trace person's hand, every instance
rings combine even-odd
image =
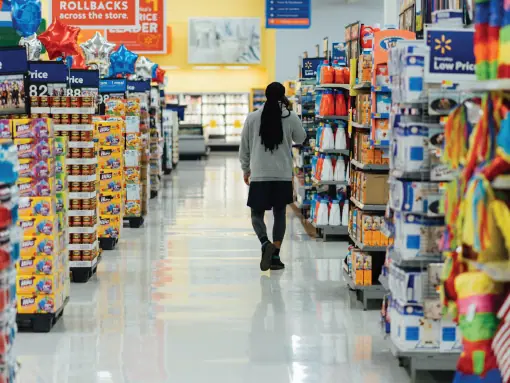
[[[245,184],[249,186],[250,184],[250,177],[251,173],[248,173],[244,174],[244,180]]]

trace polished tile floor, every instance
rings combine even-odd
[[[151,204],[150,214],[143,229],[124,229],[117,250],[104,253],[96,278],[85,284],[73,284],[70,302],[65,310],[64,317],[49,334],[21,333],[16,340],[16,351],[21,363],[20,383],[336,383],[400,383],[409,381],[407,374],[390,354],[378,323],[378,310],[364,312],[348,291],[341,277],[341,260],[346,251],[346,244],[338,242],[316,242],[307,236],[298,220],[290,212],[287,233],[281,255],[287,266],[286,271],[261,273],[259,269],[259,245],[252,231],[248,210],[245,206],[247,192],[235,155],[212,154],[208,160],[181,162],[177,171],[165,181],[164,191]],[[424,382],[437,381],[426,375]]]

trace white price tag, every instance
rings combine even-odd
[[[125,150],[124,155],[125,163],[125,167],[134,167],[139,166],[139,158],[138,151],[136,150]]]
[[[140,118],[137,116],[126,116],[125,123],[126,121],[126,132],[129,133],[138,133],[140,130]]]
[[[127,184],[126,187],[126,199],[127,201],[134,200],[140,200],[140,185],[138,184]]]

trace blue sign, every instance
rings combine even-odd
[[[99,88],[99,70],[82,70],[78,69],[74,70],[72,69],[70,72],[70,76],[68,77],[69,83],[72,88]]]
[[[99,82],[99,92],[102,93],[122,93],[126,92],[127,86],[127,80],[125,79],[101,79]]]
[[[311,0],[266,0],[266,28],[285,29],[305,29],[311,27]]]
[[[345,43],[333,43],[332,46],[332,60],[334,61],[338,61],[338,64],[343,65],[347,65],[347,54],[346,47]]]
[[[68,69],[66,65],[62,62],[52,62],[36,61],[32,61],[28,63],[29,71],[29,81],[34,84],[38,83],[49,84],[47,83],[54,84],[60,83],[61,84],[66,84],[68,75]]]
[[[317,69],[320,64],[324,62],[325,58],[304,58],[302,62],[302,73],[301,78],[306,79],[312,79],[316,78],[317,74]]]
[[[474,30],[460,28],[451,29],[436,27],[430,27],[425,29],[425,40],[430,49],[430,59],[426,68],[426,80],[432,82],[440,82],[447,80],[454,82],[476,80],[475,71],[476,62],[473,49],[474,37]]]
[[[148,91],[150,91],[151,85],[150,79],[145,81],[128,81],[127,84],[127,91],[129,92],[138,93],[136,92],[142,93]]]
[[[19,73],[28,72],[28,65],[26,49],[23,47],[15,47],[11,48],[0,48],[0,74],[15,73]]]

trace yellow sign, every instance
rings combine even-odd
[[[234,127],[237,128],[242,128],[242,126],[241,121],[237,120],[235,120],[234,123]]]
[[[217,126],[217,124],[216,120],[211,120],[209,124],[210,128],[216,128]]]

